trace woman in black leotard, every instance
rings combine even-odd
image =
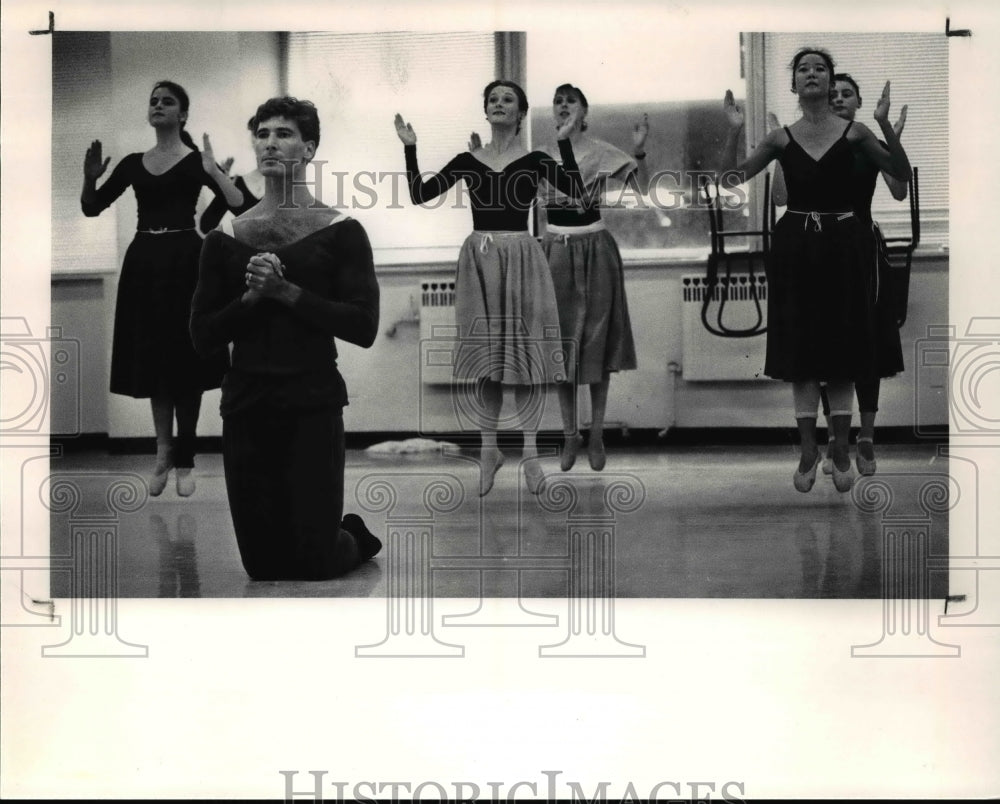
[[[475,230],[460,249],[456,282],[456,318],[460,342],[454,365],[454,377],[478,381],[481,403],[481,495],[489,491],[504,457],[496,442],[504,385],[513,385],[519,412],[531,411],[537,387],[568,380],[567,351],[562,345],[554,287],[544,254],[527,229],[528,215],[542,177],[574,199],[584,196],[568,136],[576,117],[569,118],[556,133],[565,170],[541,151],[526,152],[517,135],[529,105],[521,87],[510,81],[494,81],[483,90],[484,109],[491,127],[491,142],[475,151],[460,153],[438,173],[422,180],[417,163],[415,132],[397,113],[395,127],[404,146],[411,201],[419,205],[441,195],[462,179],[468,184]],[[537,460],[536,425],[524,427],[524,471],[529,492],[537,493],[545,476]]]
[[[833,59],[824,51],[806,47],[793,58],[792,91],[798,94],[802,117],[791,126],[772,131],[735,172],[745,181],[779,158],[788,188],[788,212],[776,223],[769,263],[768,326],[765,375],[792,382],[796,419],[801,441],[801,458],[792,480],[797,491],[811,490],[821,456],[816,441],[816,421],[821,381],[827,383],[835,438],[833,449],[833,480],[838,491],[849,491],[853,481],[847,443],[854,381],[876,373],[876,356],[872,348],[875,328],[870,261],[873,247],[871,231],[854,213],[852,173],[855,153],[860,153],[878,167],[904,181],[910,176],[910,165],[888,120],[889,87],[887,83],[874,114],[888,146],[885,150],[865,125],[845,122],[833,112],[828,101],[834,73]],[[735,163],[736,139],[744,118],[728,91],[724,106],[731,128],[726,147],[728,164]]]
[[[872,220],[871,205],[880,171],[894,199],[901,201],[906,199],[908,190],[907,183],[897,179],[862,157],[855,159],[854,177],[856,190],[854,212],[871,228],[876,242],[876,296],[875,303],[878,370],[874,377],[857,379],[855,385],[860,421],[857,443],[856,464],[860,475],[871,475],[875,473],[874,435],[880,388],[880,379],[893,376],[904,370],[902,351],[898,325],[895,319],[895,306],[891,296],[892,284],[889,280],[889,266],[885,242],[878,224]],[[831,94],[831,105],[836,114],[846,120],[854,120],[862,101],[858,85],[850,75],[843,73],[835,75],[835,86]],[[899,138],[905,125],[907,108],[904,104],[893,130]],[[824,413],[829,413],[829,401],[824,399]],[[824,472],[828,470],[824,461]]]
[[[251,210],[207,235],[202,249],[199,280],[192,305],[190,328],[195,347],[206,355],[232,344],[232,365],[222,387],[223,447],[226,487],[238,545],[245,570],[253,580],[325,580],[345,574],[376,554],[382,546],[354,513],[342,518],[345,458],[343,406],[347,404],[347,388],[337,368],[335,337],[368,348],[376,338],[379,315],[379,293],[369,241],[361,224],[314,199],[304,176],[320,140],[319,114],[312,103],[282,96],[263,103],[250,123],[260,172],[265,178],[264,198]]]
[[[95,184],[106,170],[111,157],[102,158],[102,144],[96,139],[86,151],[81,208],[87,217],[97,216],[132,185],[138,205],[137,233],[125,254],[116,301],[110,384],[111,393],[151,399],[157,446],[156,466],[148,484],[153,497],[163,492],[170,468],[176,468],[177,494],[188,497],[196,489],[193,475],[196,429],[203,390],[219,387],[228,359],[224,352],[202,359],[194,352],[187,329],[191,300],[196,282],[201,239],[195,228],[195,207],[200,190],[205,185],[235,207],[243,201],[241,195],[216,163],[206,134],[201,154],[185,129],[190,100],[181,86],[162,80],[154,86],[149,100],[148,119],[155,132],[157,144],[147,152],[126,155],[99,189]],[[173,424],[176,415],[177,437],[173,440]]]

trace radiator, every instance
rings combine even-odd
[[[455,280],[421,280],[420,285],[420,364],[421,382],[428,385],[449,384],[453,383],[453,369],[457,332],[455,321]]]
[[[763,374],[765,358],[766,333],[745,337],[725,337],[715,334],[705,327],[702,320],[702,310],[704,299],[709,290],[704,275],[684,275],[682,279],[682,378],[687,381],[768,380]],[[710,327],[732,331],[751,330],[758,321],[758,313],[751,291],[750,279],[747,274],[732,273],[729,285],[721,278],[714,291],[706,313]],[[766,312],[767,286],[764,274],[753,275],[762,318],[759,328],[766,328],[767,319]],[[719,319],[720,302],[727,297],[722,313],[721,324]]]

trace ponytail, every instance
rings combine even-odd
[[[199,149],[193,139],[184,126],[182,125],[180,129],[179,135],[182,142],[189,147],[198,153]]]

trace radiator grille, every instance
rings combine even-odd
[[[768,380],[763,374],[767,334],[758,334],[746,337],[727,337],[711,332],[702,321],[702,308],[709,291],[708,282],[703,275],[682,276],[682,376],[685,381]],[[728,278],[722,277],[712,290],[707,310],[708,325],[713,329],[734,332],[766,328],[767,283],[764,274],[734,274]],[[760,311],[754,300],[754,293],[759,301]]]
[[[421,383],[430,385],[451,384],[453,380],[453,370],[457,332],[455,321],[455,280],[422,280],[420,284],[420,365]]]

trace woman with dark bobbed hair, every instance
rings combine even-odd
[[[460,250],[456,282],[456,318],[460,342],[455,364],[456,379],[477,381],[481,408],[480,495],[485,495],[492,488],[495,474],[505,460],[496,442],[505,386],[514,386],[518,411],[530,411],[533,398],[550,383],[568,380],[567,352],[561,342],[555,293],[545,255],[528,230],[528,216],[542,178],[570,197],[583,197],[569,136],[576,117],[569,118],[556,132],[565,169],[543,152],[525,150],[518,135],[529,105],[522,88],[514,82],[499,79],[485,86],[482,103],[492,132],[490,143],[456,156],[437,174],[422,178],[417,164],[415,130],[397,114],[394,122],[404,147],[411,202],[419,205],[440,196],[461,180],[468,185],[474,228]],[[522,415],[524,438],[523,466],[528,490],[537,494],[545,477],[537,457],[536,426],[527,426]]]
[[[855,463],[860,474],[865,476],[874,474],[877,468],[874,451],[875,424],[882,378],[894,376],[904,370],[902,350],[889,273],[888,255],[884,238],[878,225],[872,218],[871,205],[880,172],[894,199],[901,201],[907,197],[908,185],[882,170],[857,153],[854,163],[853,177],[855,190],[854,207],[856,215],[873,230],[875,250],[870,263],[874,282],[874,306],[876,321],[876,341],[873,345],[878,357],[877,376],[856,379],[855,386],[860,422]],[[830,99],[832,110],[841,118],[852,121],[862,104],[861,90],[855,79],[847,73],[836,73]],[[821,390],[822,409],[827,419],[829,442],[822,466],[824,474],[832,474],[834,438],[828,395],[824,386]],[[775,171],[772,195],[774,203],[784,206],[787,202],[787,191],[780,167]],[[893,128],[898,138],[902,135],[908,110],[905,104]],[[768,114],[768,124],[773,128],[780,128],[776,115]]]
[[[343,518],[345,447],[342,409],[348,402],[344,380],[337,369],[334,337],[368,348],[375,340],[379,316],[379,293],[369,241],[361,224],[314,198],[304,177],[321,138],[316,106],[307,101],[282,96],[263,103],[250,122],[258,168],[265,181],[263,199],[250,210],[207,235],[202,249],[199,279],[192,306],[190,328],[195,347],[206,356],[232,345],[232,365],[222,385],[224,471],[232,518],[244,568],[253,580],[323,580],[341,576],[375,555],[382,546],[355,514]]]
[[[117,292],[111,364],[110,392],[151,401],[157,448],[156,466],[148,483],[151,496],[163,493],[171,469],[176,469],[176,486],[179,496],[189,496],[196,490],[193,476],[196,430],[203,391],[219,387],[228,360],[224,352],[201,359],[192,348],[187,326],[202,240],[195,227],[195,208],[201,188],[206,185],[229,205],[238,206],[243,197],[216,163],[206,133],[201,153],[185,129],[190,105],[186,90],[172,81],[159,81],[152,89],[147,110],[148,121],[156,136],[156,146],[143,153],[132,153],[120,161],[100,189],[95,184],[107,169],[111,157],[103,158],[101,141],[95,139],[86,151],[81,206],[86,217],[98,216],[132,185],[138,205],[137,232],[125,255]],[[175,417],[178,436],[172,437]]]
[[[829,105],[835,72],[831,55],[817,48],[803,48],[792,59],[792,92],[797,94],[802,115],[793,125],[771,131],[736,171],[744,182],[775,160],[780,160],[788,193],[788,209],[775,226],[769,263],[768,322],[765,375],[792,383],[795,416],[801,443],[800,463],[793,476],[794,488],[805,493],[813,487],[821,456],[816,440],[816,425],[821,383],[826,383],[834,433],[832,474],[837,491],[849,491],[853,482],[848,444],[854,382],[877,374],[876,323],[871,262],[874,246],[871,228],[856,215],[853,170],[857,155],[902,181],[908,180],[912,169],[889,120],[889,83],[885,87],[874,114],[887,144],[884,148],[865,125],[840,118]],[[725,149],[728,164],[736,163],[736,140],[744,118],[729,91],[724,104],[731,131]]]

